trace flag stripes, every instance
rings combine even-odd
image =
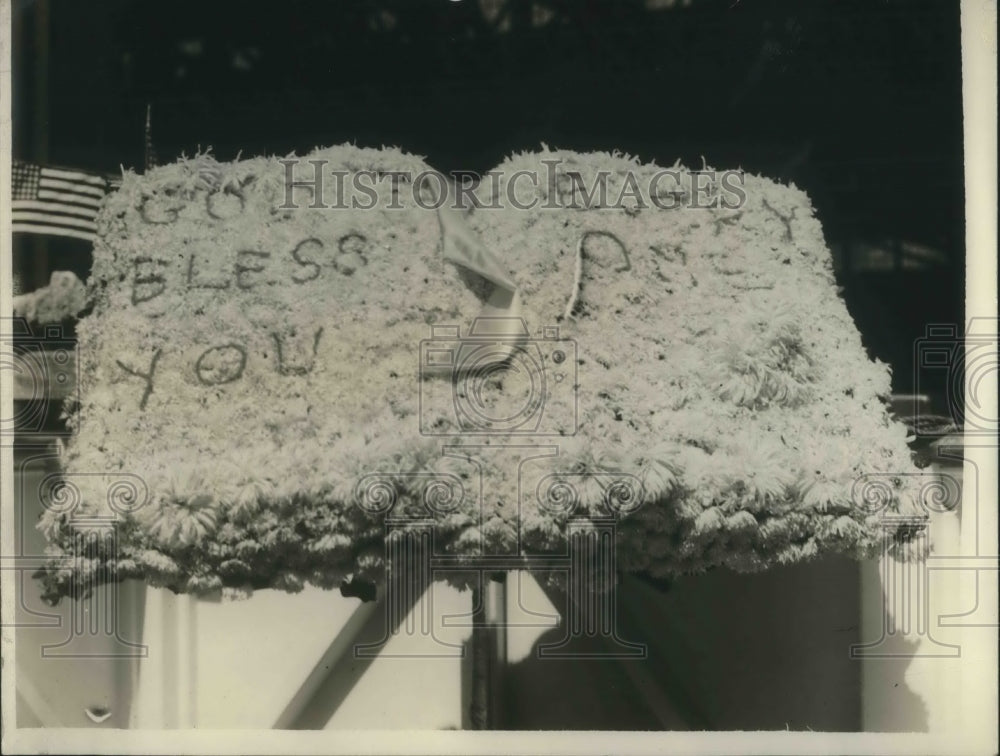
[[[75,184],[89,184],[101,189],[105,186],[106,180],[100,176],[84,173],[74,170],[58,169],[49,167],[41,170],[43,174],[54,180],[63,180],[71,182]]]
[[[96,225],[92,219],[65,216],[59,218],[58,222],[62,225],[72,228],[89,229],[87,230],[96,231]],[[20,223],[27,223],[44,224],[50,222],[52,218],[51,212],[46,211],[44,212],[20,212],[18,215]]]
[[[39,211],[44,212],[50,209],[51,203],[42,201],[28,200],[20,200],[19,207],[25,212],[19,213],[22,217],[26,216],[30,211]],[[66,205],[64,210],[67,214],[90,218],[93,217],[93,210],[85,206],[76,206]]]
[[[75,229],[63,226],[58,227],[54,227],[50,224],[26,223],[17,223],[12,230],[16,232],[39,234],[55,235],[74,238],[92,242],[96,233],[92,230]]]
[[[115,188],[107,177],[81,171],[40,166],[14,160],[12,168],[12,230],[16,232],[57,235],[92,240],[96,232],[96,216],[104,196]]]

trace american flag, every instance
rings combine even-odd
[[[96,232],[95,218],[103,197],[121,182],[102,176],[77,170],[46,167],[13,160],[12,171],[12,230],[16,232],[67,236],[92,241]]]

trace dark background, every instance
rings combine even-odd
[[[796,184],[809,192],[830,243],[841,252],[838,277],[871,354],[893,365],[895,391],[943,389],[942,376],[913,374],[913,344],[928,323],[963,322],[964,247],[959,3],[939,0],[607,0],[395,0],[287,1],[14,0],[14,155],[20,159],[114,173],[120,165],[143,168],[145,107],[152,105],[153,137],[161,163],[209,145],[220,160],[261,153],[282,154],[351,140],[362,146],[398,145],[442,169],[488,170],[512,151],[548,146],[581,150],[620,150],[669,166],[679,156],[685,164],[737,167]],[[44,284],[51,269],[89,270],[89,247],[84,241],[15,239],[15,261],[27,290]],[[908,261],[907,244],[920,244],[936,252],[932,262]],[[872,271],[864,262],[873,250],[889,254],[889,267]]]

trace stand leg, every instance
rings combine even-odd
[[[472,641],[472,681],[470,715],[472,730],[500,729],[503,721],[502,708],[504,693],[504,670],[506,663],[506,575],[500,574],[483,580],[484,585],[473,591],[473,604],[476,608],[473,619]]]

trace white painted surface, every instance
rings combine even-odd
[[[932,552],[926,561],[902,565],[882,558],[879,563],[880,574],[868,570],[862,586],[862,639],[868,643],[883,638],[876,650],[896,657],[862,659],[863,725],[866,731],[915,731],[957,736],[982,730],[981,724],[995,717],[995,709],[987,718],[982,701],[995,699],[996,663],[995,659],[997,570],[981,568],[992,561],[975,531],[983,527],[985,501],[980,471],[953,459],[942,459],[931,469],[962,483],[961,505],[956,512],[930,512],[929,530]],[[976,723],[970,719],[970,711],[982,712]],[[883,620],[882,608],[888,609],[888,627]]]
[[[259,591],[246,601],[214,602],[174,595],[162,589],[148,589],[144,641],[150,648],[149,656],[139,666],[139,688],[134,707],[133,728],[268,728],[308,676],[333,639],[361,603],[358,599],[344,599],[339,592],[308,588],[298,595],[268,590]]]
[[[361,604],[358,599],[344,599],[338,592],[311,589],[292,595],[276,591],[259,591],[244,602],[210,602],[149,588],[143,642],[151,648],[149,658],[141,661],[132,728],[269,728],[305,683]],[[433,638],[403,631],[391,639],[334,713],[325,728],[459,729],[462,724],[462,649],[472,632],[463,616],[471,612],[470,593],[461,593],[441,583],[432,587]],[[445,626],[444,616],[456,616],[456,626]],[[451,658],[429,658],[434,653],[449,653]],[[348,643],[342,651],[353,654],[353,643]]]
[[[271,727],[277,715],[300,687],[329,645],[361,604],[359,599],[342,597],[338,591],[308,588],[296,595],[271,590],[259,591],[246,601],[219,603],[202,602],[199,608],[199,662],[198,666],[199,726],[210,727],[253,726],[259,728]]]
[[[421,600],[430,600],[430,616],[434,633],[433,637],[420,633],[417,615],[421,606],[415,606],[403,624],[403,631],[391,638],[327,723],[325,729],[355,729],[378,728],[403,729],[461,729],[463,720],[463,645],[472,637],[468,619],[472,609],[470,591],[461,592],[443,583],[434,583]],[[412,625],[414,632],[405,632],[406,625]]]
[[[991,352],[995,361],[984,370],[966,370],[966,397],[975,396],[981,428],[992,426],[992,434],[968,439],[976,445],[966,449],[966,479],[975,474],[979,487],[978,510],[982,515],[975,530],[962,523],[963,553],[991,557],[995,565],[998,556],[997,463],[998,374],[996,360],[997,351],[997,261],[997,3],[984,0],[961,0],[963,119],[965,166],[966,253],[970,271],[966,278],[966,316],[986,316],[970,323],[970,331],[992,332]],[[959,731],[978,751],[997,753],[998,668],[997,649],[997,572],[979,572],[983,582],[978,587],[982,604],[975,620],[966,620],[987,626],[967,629],[963,647],[962,705]],[[973,431],[972,422],[968,422],[966,432]]]

